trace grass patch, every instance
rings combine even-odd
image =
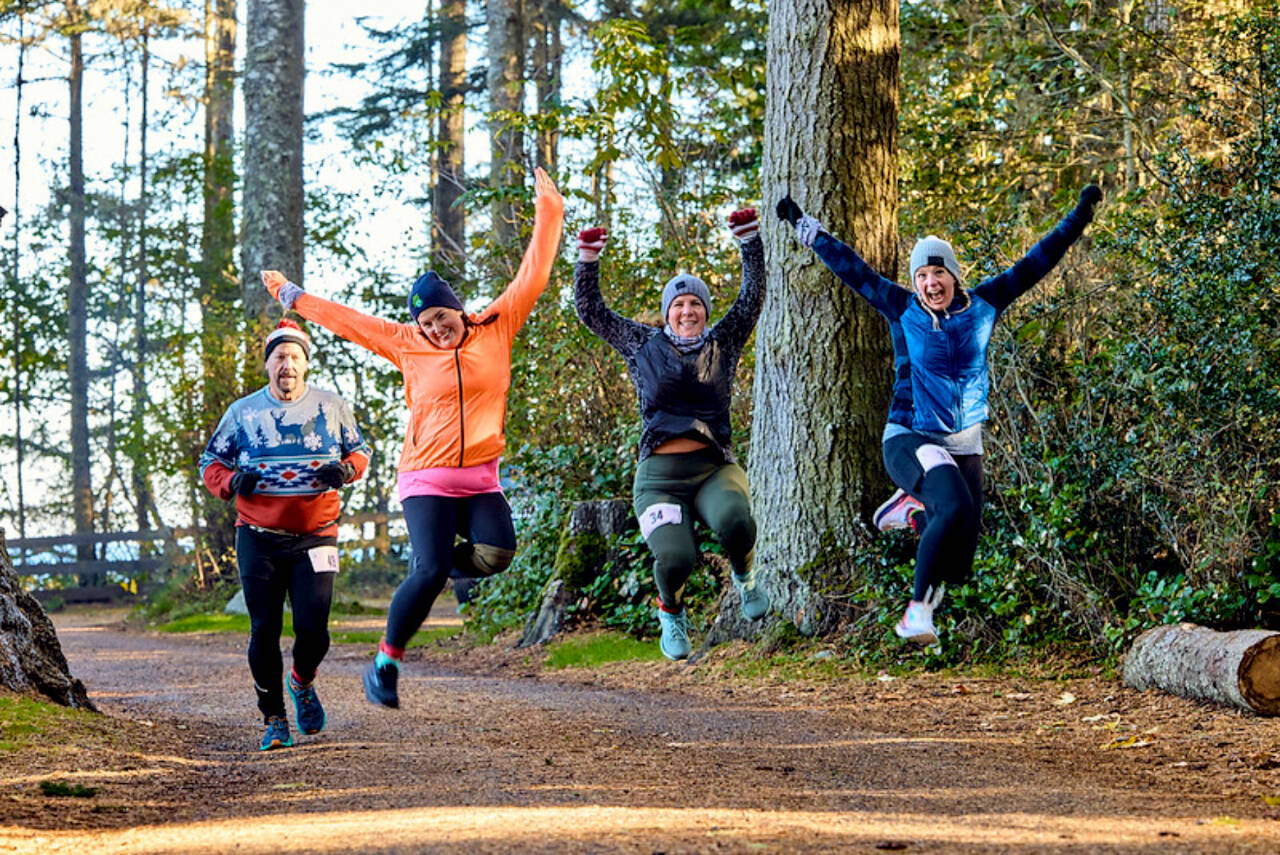
[[[573,667],[592,667],[612,662],[625,661],[655,661],[663,658],[658,645],[653,641],[641,641],[623,633],[606,632],[583,637],[572,637],[552,645],[548,651],[547,666],[559,669]]]
[[[424,647],[462,634],[465,629],[461,626],[447,626],[421,630],[415,634],[409,643],[408,647]],[[383,629],[376,630],[338,631],[331,631],[332,642],[337,643],[377,644],[383,637]]]
[[[158,625],[155,629],[160,632],[179,633],[233,632],[247,634],[250,630],[250,620],[247,615],[219,613],[190,615]],[[284,635],[292,637],[293,633],[290,613],[285,612]]]
[[[98,788],[85,786],[77,784],[69,784],[58,781],[47,780],[39,782],[41,791],[45,796],[59,797],[91,798],[97,794]]]
[[[86,711],[74,710],[57,705],[20,696],[0,695],[0,754],[10,753],[46,742],[45,735],[52,733],[64,734],[73,722],[93,721],[94,714]]]

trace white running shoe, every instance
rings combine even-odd
[[[940,584],[936,590],[931,587],[927,590],[924,601],[911,600],[902,617],[895,627],[896,634],[903,639],[927,646],[938,643],[938,634],[932,619],[934,610],[941,602],[945,587]]]
[[[877,529],[884,531],[906,528],[910,526],[909,517],[912,512],[918,510],[923,510],[923,504],[904,490],[898,489],[887,501],[877,508],[873,515],[873,521]]]

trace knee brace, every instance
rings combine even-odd
[[[481,543],[476,544],[462,543],[455,546],[454,559],[454,566],[467,576],[475,578],[491,576],[501,572],[509,567],[515,555],[515,550]]]

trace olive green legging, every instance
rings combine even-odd
[[[749,491],[745,472],[738,464],[721,462],[718,450],[709,449],[677,454],[652,454],[639,464],[634,479],[634,508],[654,559],[654,574],[662,605],[671,612],[683,608],[682,593],[698,558],[697,543],[693,528],[694,518],[704,522],[724,548],[736,575],[745,576],[750,572],[757,527],[751,514]]]

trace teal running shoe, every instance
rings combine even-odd
[[[686,610],[682,609],[677,615],[658,608],[657,615],[661,627],[660,648],[664,656],[670,660],[675,661],[687,659],[692,651],[688,635],[689,625]]]
[[[771,604],[769,596],[757,582],[754,568],[744,576],[740,576],[736,573],[731,573],[732,581],[741,599],[741,614],[748,620],[757,620],[767,614]]]
[[[321,732],[324,728],[326,721],[325,712],[313,685],[306,688],[297,688],[291,676],[285,680],[295,708],[295,718],[298,728],[304,733],[309,735]]]
[[[399,702],[397,686],[399,673],[399,669],[396,665],[388,663],[380,666],[376,662],[370,664],[363,674],[363,683],[367,700],[371,703],[394,709],[399,708]]]
[[[265,751],[283,747],[292,747],[292,741],[287,721],[283,716],[272,716],[267,720],[265,730],[260,745],[260,750]]]

